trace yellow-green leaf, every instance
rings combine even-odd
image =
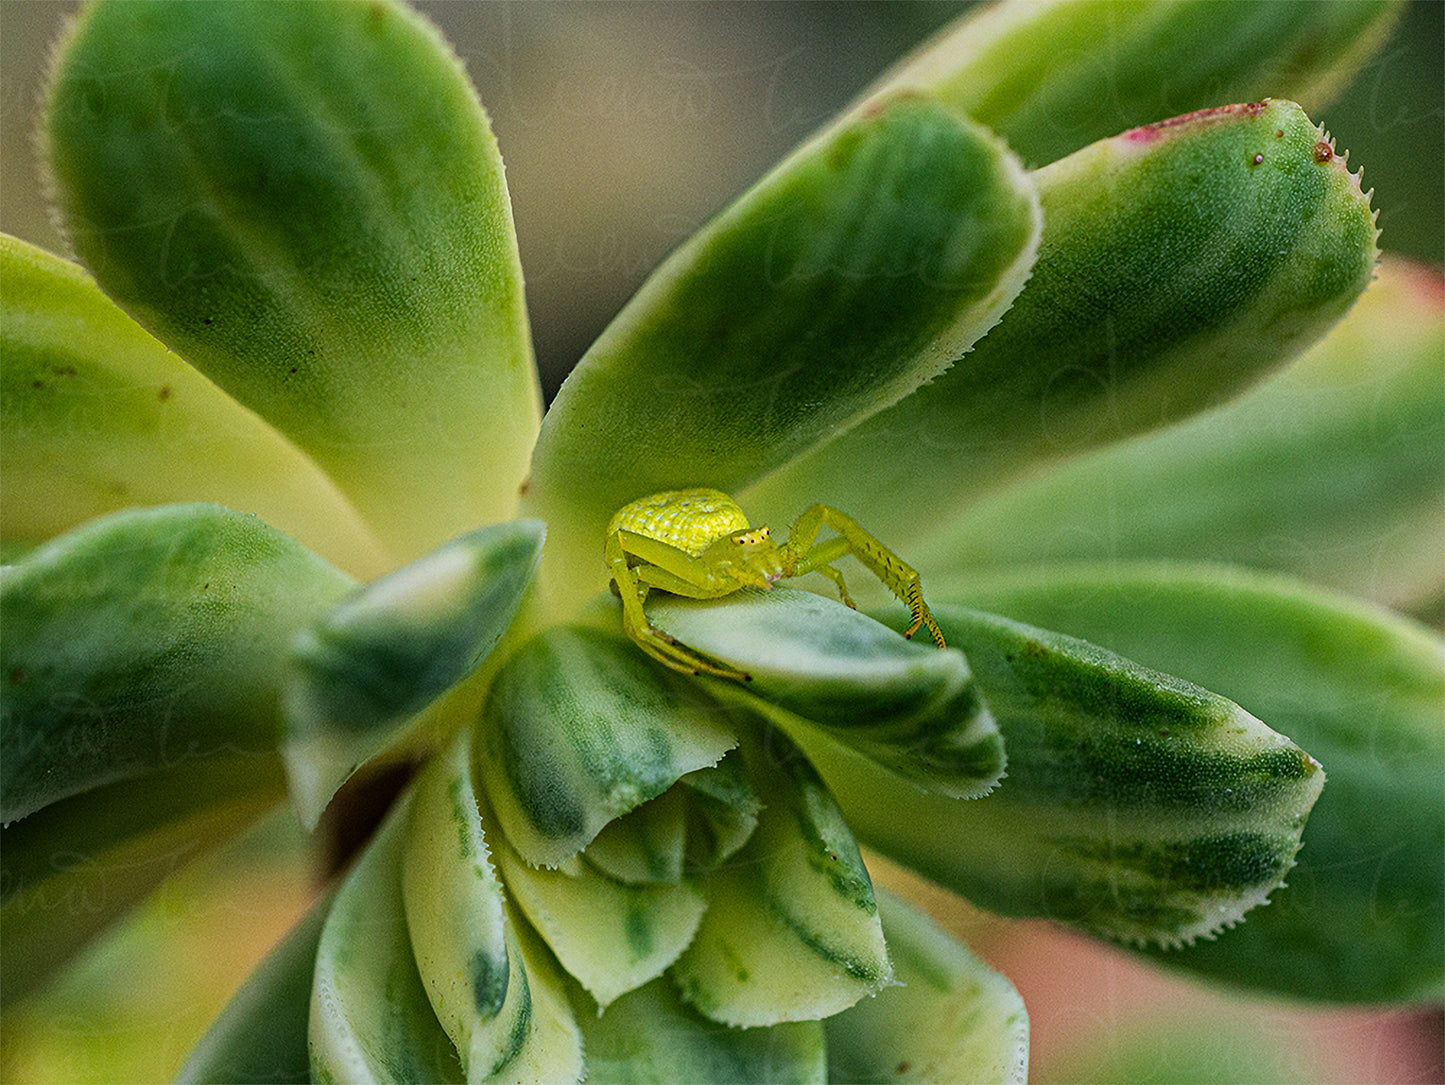
[[[219,502],[257,515],[355,576],[370,577],[385,568],[385,553],[356,512],[314,462],[259,418],[231,399],[117,308],[82,268],[0,234],[0,421],[4,434],[5,500],[0,506],[0,535],[7,544],[39,544],[92,518],[128,507],[190,502]]]
[[[256,4],[235,0],[179,5],[138,0],[85,7],[58,55],[43,125],[57,198],[71,242],[106,292],[148,330],[316,458],[398,560],[408,560],[473,527],[511,515],[537,426],[539,405],[511,213],[495,139],[459,61],[434,29],[410,9],[387,1]]]

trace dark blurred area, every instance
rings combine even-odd
[[[968,6],[958,0],[898,2],[754,2],[750,0],[466,2],[436,0],[419,4],[456,46],[493,120],[508,172],[544,390],[549,398],[571,366],[661,258],[870,82],[886,66]],[[1318,117],[1375,189],[1384,247],[1438,262],[1445,259],[1445,61],[1445,3],[1414,0],[1396,35],[1351,89]],[[0,0],[0,229],[47,247],[61,247],[41,199],[31,129],[50,42],[75,3],[65,0]]]

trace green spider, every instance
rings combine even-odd
[[[914,619],[903,635],[908,638],[925,626],[938,646],[945,647],[943,636],[923,599],[919,574],[845,513],[824,503],[811,505],[795,520],[785,544],[779,546],[766,526],[752,527],[736,501],[718,490],[701,488],[660,492],[629,503],[614,515],[607,528],[605,556],[612,584],[623,603],[623,630],[649,655],[676,671],[746,680],[751,676],[734,668],[710,662],[649,623],[643,608],[648,591],[653,588],[692,598],[715,599],[749,586],[768,589],[778,580],[818,572],[833,580],[845,605],[854,607],[841,573],[830,564],[851,553],[910,609]],[[838,535],[817,544],[818,531],[826,524]]]

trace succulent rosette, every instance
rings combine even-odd
[[[1092,3],[1004,4],[975,13],[900,65],[666,259],[541,409],[502,157],[462,66],[429,23],[392,3],[89,5],[58,49],[42,129],[55,204],[80,264],[3,239],[3,743],[4,997],[23,997],[160,881],[177,846],[220,843],[284,801],[312,829],[347,782],[393,764],[414,768],[357,858],[240,992],[181,1071],[187,1080],[440,1081],[1023,1080],[1028,1020],[1013,986],[868,871],[866,848],[1004,915],[1050,917],[1206,978],[1326,1001],[1429,1001],[1441,997],[1445,669],[1438,635],[1402,615],[1445,590],[1439,274],[1377,258],[1375,215],[1344,155],[1292,99],[1319,103],[1384,40],[1394,9],[1372,5],[1144,3],[1109,33],[1117,81],[1103,110],[1090,56],[1110,23]],[[723,491],[778,531],[815,501],[843,508],[916,568],[948,647],[903,640],[904,610],[857,579],[858,611],[819,578],[702,601],[654,591],[648,621],[749,681],[666,670],[624,636],[602,549],[612,514],[646,494],[699,485]],[[1171,73],[1169,118],[1149,72]]]

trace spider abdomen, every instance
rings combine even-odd
[[[744,512],[729,495],[714,489],[697,488],[656,493],[629,503],[614,515],[607,530],[609,536],[621,529],[664,542],[697,557],[716,539],[750,527]]]

